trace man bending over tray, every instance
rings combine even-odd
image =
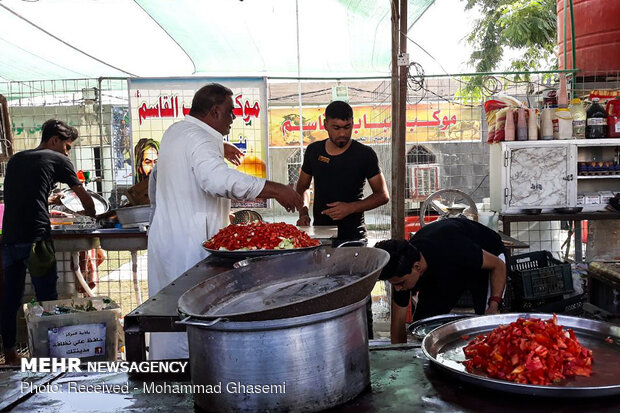
[[[494,314],[498,313],[506,281],[505,249],[500,236],[494,231],[479,223],[463,218],[450,218],[434,222],[421,228],[409,241],[389,239],[379,242],[374,246],[390,253],[390,259],[380,275],[380,279],[389,281],[392,285],[391,343],[406,343],[406,332],[405,328],[407,308],[412,296],[418,294],[413,320],[417,320],[437,315],[449,313],[466,290],[471,290],[476,314]]]

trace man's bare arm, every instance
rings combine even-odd
[[[394,301],[392,301],[391,308],[391,344],[407,343],[406,328],[406,321],[407,307],[401,307],[397,305]]]
[[[80,200],[84,209],[86,215],[94,218],[96,214],[94,202],[92,198],[88,193],[82,184],[71,187],[71,188]]]

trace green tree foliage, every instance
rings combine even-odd
[[[470,63],[475,67],[477,72],[490,72],[498,69],[506,48],[511,48],[521,52],[519,57],[512,60],[509,70],[519,71],[538,70],[551,70],[557,68],[556,43],[556,0],[463,0],[467,2],[466,9],[476,7],[480,8],[483,17],[477,21],[475,27],[466,39],[475,48],[470,57]]]

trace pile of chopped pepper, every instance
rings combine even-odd
[[[319,245],[319,241],[310,237],[305,233],[293,225],[284,223],[269,223],[256,221],[245,224],[232,224],[222,229],[214,236],[209,240],[204,243],[205,248],[215,250],[245,250],[268,249],[287,249],[309,247]]]
[[[501,325],[486,335],[479,335],[463,349],[466,359],[463,363],[469,373],[485,373],[490,377],[526,384],[545,385],[556,383],[573,376],[590,376],[592,369],[592,351],[582,346],[571,329],[564,330],[557,322],[555,313],[551,319],[543,320],[537,318],[527,319],[519,318],[514,322],[507,325]]]

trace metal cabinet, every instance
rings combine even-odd
[[[491,196],[491,209],[503,212],[519,212],[525,209],[536,208],[553,208],[571,206],[576,200],[576,195],[574,182],[577,174],[576,161],[576,147],[561,141],[528,141],[526,142],[506,142],[491,146],[490,176]]]
[[[593,159],[614,160],[613,156],[618,150],[620,139],[588,139],[581,140],[527,141],[503,142],[492,145],[490,149],[490,183],[491,209],[505,213],[515,213],[534,208],[554,208],[582,206],[584,193],[609,191],[614,193],[620,191],[620,174],[600,174],[584,176],[582,172],[578,172],[578,166]],[[595,211],[605,207],[602,201],[600,205],[585,205],[585,210]]]

